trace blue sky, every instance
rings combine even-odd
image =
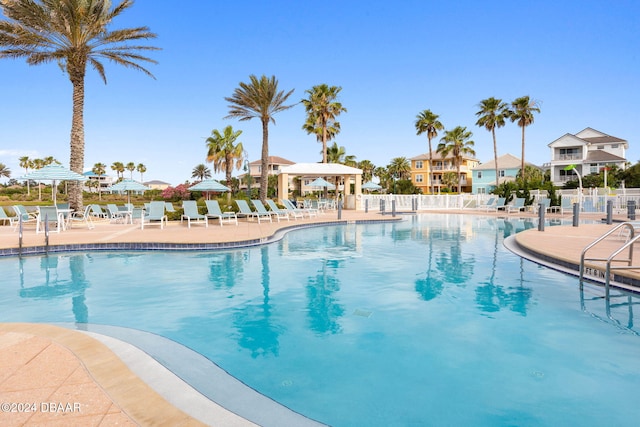
[[[340,118],[342,131],[335,140],[357,159],[384,166],[394,157],[412,157],[428,151],[426,136],[415,136],[415,116],[424,109],[431,109],[448,129],[463,125],[472,131],[478,159],[489,162],[494,154],[490,133],[475,125],[478,102],[492,96],[509,102],[525,94],[541,102],[541,112],[526,130],[526,161],[541,165],[551,157],[547,144],[564,135],[590,127],[629,141],[628,160],[635,164],[640,158],[640,146],[636,138],[640,121],[639,88],[640,2],[631,0],[514,2],[510,1],[326,1],[203,1],[138,0],[116,23],[116,27],[147,26],[159,36],[152,44],[163,49],[150,55],[160,63],[148,67],[156,78],[106,62],[107,83],[106,87],[92,69],[87,72],[85,112],[85,171],[96,163],[131,162],[146,164],[145,180],[158,179],[176,185],[191,179],[192,168],[205,161],[207,136],[228,125],[244,131],[240,138],[253,161],[259,159],[262,139],[260,122],[224,119],[228,112],[227,98],[250,74],[276,76],[281,90],[295,89],[290,104],[298,103],[313,85],[324,83],[343,87],[340,100],[348,110]],[[16,159],[25,155],[34,158],[53,156],[68,166],[71,113],[71,84],[56,64],[29,66],[22,60],[0,60],[0,162],[11,168],[13,178],[23,174]],[[270,126],[269,153],[298,162],[321,161],[320,144],[301,129],[305,116],[302,104],[275,115],[276,124]],[[497,131],[499,154],[510,153],[520,157],[520,128],[511,123]]]

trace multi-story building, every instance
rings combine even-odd
[[[411,158],[411,180],[415,186],[421,189],[424,194],[429,194],[433,182],[434,189],[434,193],[439,193],[442,189],[446,187],[443,183],[443,176],[448,173],[456,173],[457,169],[455,163],[454,158],[450,155],[444,158],[440,153],[432,152],[432,167],[429,169],[429,154],[427,153]],[[478,159],[468,156],[463,156],[460,168],[460,180],[462,192],[472,192],[472,169],[479,164]]]
[[[548,144],[551,150],[551,162],[547,165],[550,171],[550,176],[554,185],[561,186],[566,182],[576,179],[576,174],[573,169],[567,167],[573,165],[576,172],[583,176],[599,172],[605,168],[615,165],[622,169],[626,167],[625,151],[628,147],[628,141],[605,134],[591,128],[587,128],[574,135],[567,134]]]
[[[515,180],[521,168],[521,159],[510,154],[505,154],[497,158],[498,170],[498,178],[496,181],[496,173],[495,160],[493,159],[485,163],[483,163],[473,168],[473,173],[472,194],[489,194],[496,186],[506,182]],[[527,166],[538,167],[530,163],[526,163]]]
[[[262,171],[262,160],[256,160],[248,164],[249,168],[248,172],[250,177],[250,188],[260,188],[261,175]],[[276,156],[268,156],[268,175],[278,175],[281,167],[296,164],[293,162],[284,158]],[[241,180],[240,189],[247,190],[247,172],[246,169],[237,177]]]

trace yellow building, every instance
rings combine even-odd
[[[414,185],[422,190],[423,194],[430,194],[430,189],[433,182],[434,193],[437,194],[447,187],[443,183],[443,176],[451,172],[456,173],[457,171],[453,156],[442,157],[440,153],[432,152],[432,167],[429,169],[429,154],[427,153],[411,158],[411,180]],[[479,164],[479,160],[475,158],[467,156],[463,156],[460,168],[460,180],[462,192],[470,193],[472,190],[472,169]],[[456,185],[451,191],[458,191]]]

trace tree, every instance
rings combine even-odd
[[[25,169],[25,174],[28,174],[29,169],[33,169],[33,160],[31,159],[27,156],[23,156],[19,158],[19,165],[20,167]],[[27,194],[30,195],[30,180],[27,180],[27,190],[28,190]]]
[[[540,113],[539,102],[530,99],[528,95],[518,98],[511,103],[512,109],[509,113],[510,122],[517,122],[518,126],[522,128],[522,144],[521,167],[521,171],[525,171],[523,174],[523,180],[526,180],[525,157],[525,128],[534,122],[534,113]]]
[[[242,166],[243,160],[243,153],[244,149],[242,143],[236,141],[242,133],[242,130],[234,131],[231,125],[225,127],[222,133],[216,129],[212,130],[211,136],[206,141],[208,149],[206,161],[213,163],[214,172],[225,170],[226,183],[230,183],[232,178],[232,174],[234,167],[239,170]]]
[[[395,180],[404,180],[410,178],[411,166],[410,161],[405,157],[397,157],[392,159],[390,163],[387,167],[388,171]]]
[[[310,97],[301,101],[305,107],[307,115],[307,119],[302,128],[309,134],[315,134],[317,141],[322,143],[323,163],[327,163],[327,142],[335,137],[340,132],[340,124],[336,119],[341,113],[347,111],[337,99],[342,88],[337,86],[328,86],[327,84],[315,85],[310,89],[305,91]]]
[[[364,183],[368,182],[372,180],[373,172],[375,168],[375,166],[371,161],[367,160],[363,160],[357,163],[357,167],[363,171],[362,174],[362,179]]]
[[[144,56],[140,53],[158,48],[136,44],[139,40],[147,40],[157,37],[147,27],[125,28],[111,31],[107,28],[127,9],[133,5],[133,0],[123,0],[113,8],[110,0],[3,0],[0,5],[6,20],[0,21],[0,48],[0,58],[25,58],[29,66],[56,61],[68,75],[73,88],[73,107],[70,140],[70,170],[82,174],[84,167],[84,118],[85,76],[88,63],[95,70],[106,84],[104,65],[101,61],[105,59],[120,65],[141,71],[152,77],[151,73],[141,66],[140,62],[156,63],[151,59]],[[69,197],[71,208],[82,211],[82,183],[74,182],[71,186]]]
[[[469,139],[473,136],[472,132],[466,130],[466,127],[459,126],[449,131],[445,131],[444,135],[441,139],[441,143],[437,146],[437,151],[444,158],[450,155],[452,156],[456,167],[458,186],[457,192],[461,193],[460,171],[463,155],[469,155],[474,156],[475,152],[472,147],[474,146],[474,141]]]
[[[198,179],[200,181],[207,179],[211,177],[211,172],[209,168],[204,164],[199,164],[192,170],[192,174],[191,177],[194,178]]]
[[[101,163],[96,163],[92,169],[92,172],[96,174],[99,178],[97,182],[99,200],[101,200],[101,192],[100,179],[106,172],[106,165]]]
[[[278,82],[274,76],[268,78],[264,75],[259,79],[254,75],[250,75],[250,83],[241,82],[231,97],[225,97],[226,101],[230,103],[228,118],[236,118],[242,121],[258,118],[261,120],[262,130],[261,177],[259,197],[264,203],[267,197],[268,177],[268,159],[269,155],[268,136],[268,126],[270,122],[275,123],[274,114],[290,108],[294,105],[284,105],[289,96],[293,93],[293,89],[286,93],[278,90]]]
[[[118,179],[122,177],[123,179],[124,170],[125,172],[125,167],[123,163],[121,162],[115,162],[111,165],[111,169],[115,171]]]
[[[486,128],[492,134],[493,142],[495,168],[496,186],[499,185],[499,177],[498,154],[495,130],[497,128],[503,127],[505,125],[505,121],[510,115],[510,111],[507,104],[496,98],[490,97],[480,102],[479,106],[480,110],[475,115],[479,117],[475,125]]]
[[[338,146],[335,141],[332,146],[327,147],[327,151],[324,157],[327,163],[338,163],[343,164],[345,159],[346,151],[344,146]]]
[[[125,169],[129,171],[130,173],[130,179],[133,179],[133,173],[136,169],[136,166],[134,162],[129,162],[125,165]]]
[[[4,177],[9,178],[11,175],[11,171],[5,164],[1,163],[0,164],[0,177]]]
[[[146,166],[143,164],[141,163],[136,166],[136,170],[139,174],[140,172],[140,181],[143,182],[143,175],[147,170]]]
[[[432,174],[433,169],[432,166],[432,146],[431,142],[433,138],[437,137],[438,131],[444,129],[442,123],[438,120],[439,116],[427,109],[417,115],[415,124],[417,135],[420,135],[426,133],[428,139],[429,155],[429,174]],[[431,193],[434,193],[433,180],[429,179],[431,186]]]

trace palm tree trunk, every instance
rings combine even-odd
[[[262,118],[263,137],[261,165],[262,165],[261,175],[261,179],[259,197],[262,202],[266,202],[268,182],[268,158],[269,154],[268,143],[268,118]],[[287,197],[284,194],[283,197]]]
[[[497,145],[495,133],[495,128],[492,128],[493,143],[494,153],[495,170],[496,188],[499,184],[499,171],[498,162]]]
[[[523,182],[524,183],[526,178],[525,175],[525,127],[523,124],[522,129],[522,143],[521,164],[521,174]]]
[[[429,152],[428,177],[427,177],[430,184],[430,190],[431,194],[434,194],[434,190],[435,190],[432,178],[433,174],[432,169],[432,148],[431,139],[433,139],[429,137],[428,140],[429,148]]]
[[[458,181],[458,194],[461,194],[461,173],[460,175],[461,162],[459,156],[458,158],[456,158],[457,179]]]
[[[70,169],[77,173],[82,174],[84,166],[84,121],[83,117],[84,103],[84,73],[77,73],[70,72],[70,77],[73,87],[73,106],[70,149]],[[69,197],[70,207],[77,211],[83,211],[82,183],[79,181],[73,181],[69,193]]]

